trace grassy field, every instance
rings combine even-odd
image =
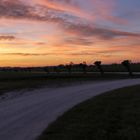
[[[132,87],[128,87],[112,91],[95,97],[87,101],[76,106],[57,119],[57,120],[48,127],[38,139],[39,140],[139,140],[140,138],[140,85],[137,85]]]
[[[48,74],[47,72],[42,72],[30,71],[32,72],[26,71],[17,71],[19,72],[11,71],[0,71],[0,95],[2,95],[7,92],[10,91],[24,89],[31,89],[43,87],[59,87],[68,85],[72,85],[90,82],[91,81],[99,81],[108,80],[123,79],[131,78],[127,74],[113,73],[105,73],[104,76],[101,76],[100,73],[90,73],[84,74],[83,72],[79,73],[79,72],[72,73],[70,74],[66,72],[64,74],[63,72],[57,73],[52,73]],[[140,75],[136,75],[132,77],[131,77],[132,78],[140,78]]]
[[[85,74],[81,73],[71,73],[73,74],[65,73],[55,73],[49,74],[45,72],[14,72],[10,71],[12,72],[0,72],[0,95],[2,95],[6,92],[15,90],[26,89],[31,89],[40,87],[44,86],[49,87],[58,87],[68,85],[73,85],[79,83],[83,83],[91,81],[108,80],[119,79],[123,79],[130,78],[125,74],[126,75],[120,74],[106,74],[103,76],[100,75],[100,73],[89,73]],[[135,76],[132,78],[136,78],[140,77],[140,76]]]

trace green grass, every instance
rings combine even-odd
[[[23,72],[25,71],[18,72],[9,71],[5,72],[0,72],[0,78],[1,82],[3,80],[15,80],[36,79],[50,78],[52,79],[61,78],[65,79],[63,78],[82,78],[86,79],[84,78],[92,79],[90,78],[95,79],[100,79],[98,78],[104,79],[119,78],[128,78],[127,74],[123,75],[125,74],[117,74],[111,73],[113,74],[106,74],[106,72],[103,78],[102,76],[101,78],[100,73],[91,73],[83,74],[82,72],[80,73],[75,73],[77,72],[73,73],[69,74],[70,73],[51,73],[49,74],[45,72]],[[140,75],[139,76],[140,78]]]
[[[131,78],[124,74],[106,74],[102,77],[101,75],[100,77],[100,73],[90,73],[86,74],[80,73],[71,73],[73,74],[65,73],[58,73],[60,74],[55,73],[51,73],[49,74],[45,72],[29,72],[21,71],[17,72],[11,71],[6,71],[4,72],[0,72],[0,95],[2,95],[7,92],[10,91],[24,89],[31,89],[38,88],[43,86],[50,87],[57,87],[69,85],[73,85],[79,83],[85,83],[91,81],[111,80],[118,79],[124,79]],[[132,77],[134,78],[140,78],[140,75],[136,76]]]
[[[140,138],[140,85],[135,85],[137,86],[128,87],[112,91],[95,97],[87,101],[76,106],[67,112],[62,116],[60,117],[46,129],[38,139],[39,140],[139,140]]]

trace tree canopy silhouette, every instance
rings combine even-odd
[[[66,66],[67,69],[69,73],[70,75],[72,71],[72,68],[74,64],[75,63],[71,62],[67,65]]]
[[[79,64],[79,66],[83,71],[84,74],[88,73],[87,72],[87,65],[85,61],[84,62]]]
[[[133,74],[131,70],[130,63],[131,65],[131,61],[129,60],[124,60],[122,63],[122,65],[126,68],[129,73],[129,76],[133,76]]]
[[[99,70],[102,76],[104,74],[103,67],[102,69],[101,63],[103,62],[99,61],[95,61],[94,63],[95,65]]]

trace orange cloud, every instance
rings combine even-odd
[[[1,28],[0,45],[0,66],[6,66],[10,65],[13,66],[25,66],[52,65],[56,65],[62,63],[64,64],[73,61],[74,63],[78,63],[86,61],[90,64],[95,60],[101,60],[105,63],[119,62],[123,59],[139,60],[140,46],[140,40],[139,42],[140,35],[138,32],[136,33],[130,31],[126,31],[113,28],[107,28],[95,23],[100,19],[110,21],[114,23],[126,23],[120,18],[112,16],[112,14],[114,7],[114,0],[112,0],[112,4],[108,4],[111,0],[105,0],[107,3],[102,0],[90,0],[84,1],[80,3],[75,4],[69,0],[37,0],[37,6],[30,2],[30,5],[17,0],[13,1],[9,0],[0,0],[0,9],[7,9],[0,11],[0,24]],[[85,20],[86,14],[88,14],[92,17],[90,19],[94,18],[94,21]],[[80,0],[72,0],[75,2]],[[68,1],[71,3],[66,3]]]

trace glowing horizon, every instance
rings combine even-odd
[[[123,60],[128,59],[134,62],[140,62],[140,15],[140,9],[139,11],[140,4],[140,0],[123,0],[125,1],[119,0],[118,1],[112,0],[51,0],[31,0],[27,2],[26,0],[1,0],[0,3],[0,66],[40,66],[65,64],[70,62],[79,63],[85,61],[89,64],[92,64],[95,60],[100,60],[104,63],[119,63]]]

